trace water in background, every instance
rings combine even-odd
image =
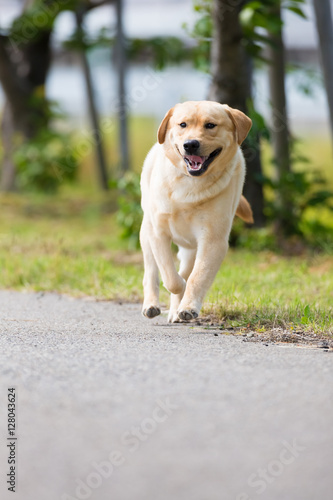
[[[201,100],[206,98],[210,80],[209,76],[197,71],[186,65],[171,67],[161,72],[155,71],[148,65],[131,65],[128,71],[127,84],[127,92],[128,106],[130,114],[155,116],[158,121],[163,117],[166,111],[176,103],[185,100]],[[85,123],[87,118],[87,107],[85,85],[82,72],[78,65],[64,65],[56,64],[51,69],[47,82],[47,94],[49,98],[58,102],[61,108],[77,126],[81,123]],[[309,97],[297,89],[303,78],[302,74],[288,74],[287,79],[287,88],[288,108],[292,127],[310,130],[316,130],[328,127],[328,113],[325,93],[323,87],[318,84],[314,86],[314,96]],[[117,86],[116,73],[109,62],[104,59],[93,54],[90,59],[98,108],[103,117],[115,114],[117,107]],[[258,70],[255,74],[254,92],[256,105],[259,111],[269,118],[270,111],[268,93],[268,81],[266,73]],[[0,87],[0,106],[4,97]]]
[[[185,65],[169,68],[161,72],[155,71],[148,66],[135,65],[129,68],[127,82],[127,93],[129,109],[132,114],[157,116],[158,121],[169,108],[178,102],[186,100],[201,100],[206,98],[209,85],[210,77]],[[298,89],[304,77],[301,73],[288,74],[286,83],[287,89],[288,109],[292,126],[313,128],[328,125],[328,113],[325,93],[323,87],[319,84],[314,84],[314,94],[311,98]],[[74,118],[81,118],[86,115],[85,96],[85,90],[83,76],[78,67],[67,67],[56,66],[50,73],[47,88],[49,96],[59,102],[62,108]],[[97,100],[100,112],[104,115],[113,114],[117,105],[117,90],[116,75],[110,66],[103,64],[97,64],[91,61]],[[265,116],[269,117],[268,79],[266,73],[258,70],[255,75],[254,91],[256,106]]]

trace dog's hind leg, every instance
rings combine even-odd
[[[160,314],[159,299],[159,279],[158,268],[150,244],[148,237],[148,230],[145,219],[143,221],[140,233],[140,241],[144,259],[144,276],[143,280],[144,296],[144,301],[142,310],[142,314],[148,318],[152,318]]]
[[[178,257],[180,261],[179,275],[187,280],[191,273],[194,265],[196,254],[196,250],[192,249],[187,249],[179,247]],[[169,314],[168,315],[168,323],[180,321],[179,319],[177,311],[184,294],[184,292],[179,294],[171,294]]]

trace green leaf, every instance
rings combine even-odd
[[[243,9],[240,14],[240,20],[242,25],[245,26],[246,26],[254,24],[252,22],[254,14],[254,10],[251,8],[247,7]]]
[[[313,206],[322,205],[326,202],[331,199],[333,199],[333,193],[329,191],[323,191],[325,190],[321,191],[318,191],[311,196],[307,201],[307,206]]]
[[[304,316],[309,317],[310,313],[310,308],[309,304],[307,305],[306,306],[304,310]]]
[[[301,319],[301,323],[303,324],[307,324],[309,322],[310,314],[310,307],[308,304],[304,309],[303,315]]]
[[[304,12],[299,7],[293,6],[288,6],[287,8],[288,10],[293,12],[299,16],[305,19],[308,19]]]

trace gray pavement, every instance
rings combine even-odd
[[[82,499],[103,500],[331,500],[333,488],[333,355],[320,349],[243,342],[243,337],[223,335],[200,326],[182,325],[167,325],[165,315],[150,321],[141,317],[139,305],[73,299],[53,294],[24,294],[0,291],[0,470],[0,498],[23,500],[65,500]],[[6,477],[8,470],[7,395],[9,387],[15,387],[17,400],[17,423],[15,447],[16,469],[16,493],[7,490]]]

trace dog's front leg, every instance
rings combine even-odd
[[[149,235],[149,242],[161,275],[164,287],[172,294],[183,294],[187,282],[179,275],[176,269],[171,248],[171,237],[164,232],[155,232],[152,230]]]
[[[180,263],[179,273],[181,277],[187,280],[193,269],[196,253],[196,249],[188,249],[180,247],[179,248],[178,256]],[[168,315],[168,322],[171,323],[179,321],[178,314],[178,309],[181,301],[183,297],[184,293],[179,294],[171,294],[169,314]]]
[[[197,317],[201,308],[203,300],[216,275],[227,252],[228,246],[228,242],[219,240],[214,237],[205,239],[205,242],[200,244],[198,250],[193,270],[188,279],[184,296],[178,308],[178,318],[187,321]]]

